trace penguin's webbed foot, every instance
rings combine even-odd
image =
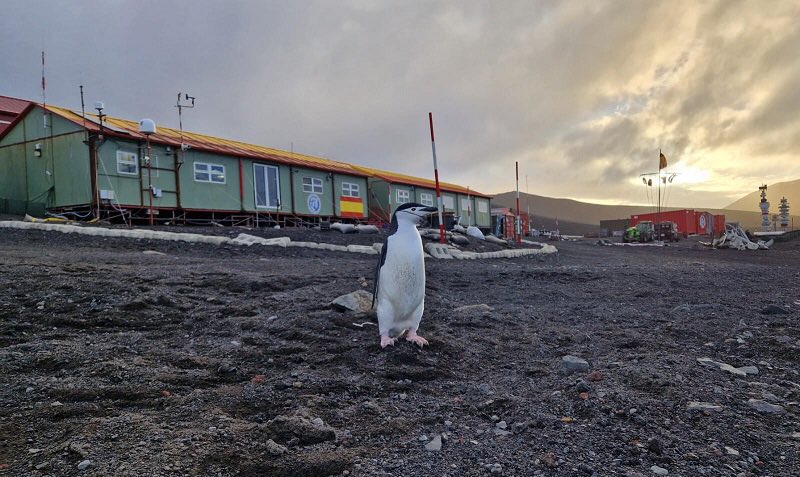
[[[396,342],[397,338],[391,338],[387,335],[381,335],[381,340],[380,344],[381,348],[385,348],[388,346],[394,346],[395,342]]]
[[[417,335],[416,330],[409,330],[406,340],[416,344],[420,346],[421,348],[425,345],[429,345],[429,343],[426,339],[421,336]]]

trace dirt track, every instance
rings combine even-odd
[[[271,247],[241,248],[67,236],[55,233],[5,230],[0,233],[0,423],[0,475],[118,475],[433,476],[450,475],[651,476],[654,464],[677,476],[792,476],[800,470],[800,325],[800,246],[789,242],[764,252],[710,251],[688,241],[669,248],[602,247],[590,242],[558,243],[560,254],[550,258],[474,261],[428,261],[428,299],[420,333],[432,342],[422,352],[406,342],[381,351],[373,318],[331,310],[331,299],[371,284],[375,256]],[[739,376],[697,363],[703,356],[738,367],[757,366],[759,375]],[[571,354],[589,361],[592,373],[562,374],[560,357]],[[747,401],[752,398],[779,405],[784,413],[758,413]],[[691,400],[721,406],[720,410],[689,411]],[[425,444],[444,432],[441,451],[426,451]],[[761,314],[770,303],[789,309],[789,314]],[[488,304],[459,313],[458,306]],[[339,236],[334,240],[376,240]]]

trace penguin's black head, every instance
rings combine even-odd
[[[399,206],[398,207],[395,212],[393,218],[399,221],[405,221],[413,223],[415,225],[419,225],[431,214],[439,210],[435,207],[430,207],[420,204],[411,202],[413,203],[405,203]]]

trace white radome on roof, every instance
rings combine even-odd
[[[139,132],[146,135],[155,134],[157,131],[156,125],[154,121],[147,118],[145,118],[139,121]]]

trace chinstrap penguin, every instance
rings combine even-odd
[[[424,309],[425,287],[425,273],[424,254],[421,237],[416,227],[438,209],[415,203],[407,203],[398,207],[392,217],[389,234],[384,242],[376,272],[373,299],[373,308],[377,304],[377,315],[382,348],[393,344],[408,329],[407,340],[422,346],[427,345],[428,341],[417,333]]]

